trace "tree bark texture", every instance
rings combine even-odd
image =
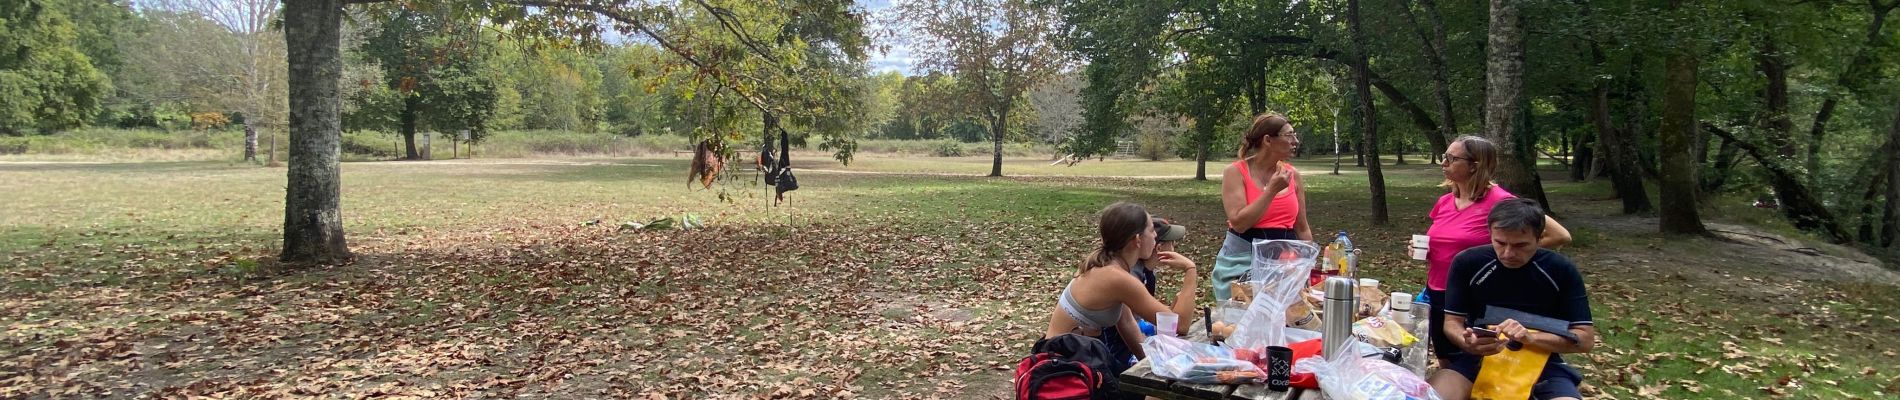
[[[1523,88],[1525,32],[1525,21],[1516,0],[1490,0],[1490,22],[1487,46],[1486,83],[1485,133],[1499,148],[1498,183],[1517,196],[1536,200],[1548,211],[1550,206],[1537,175],[1531,154],[1532,143],[1526,141],[1520,107],[1524,106]]]
[[[283,262],[301,264],[332,264],[346,261],[350,255],[345,241],[340,206],[340,96],[338,81],[342,67],[339,49],[344,2],[338,0],[289,0],[283,6],[283,28],[287,45],[288,72],[292,79],[289,86],[289,142],[283,248],[280,257]]]
[[[1665,78],[1662,119],[1660,125],[1661,163],[1659,189],[1661,196],[1660,231],[1665,233],[1702,235],[1708,232],[1699,217],[1697,194],[1699,165],[1694,158],[1694,144],[1698,129],[1695,119],[1695,98],[1699,65],[1696,54],[1687,50],[1676,50],[1670,57]]]

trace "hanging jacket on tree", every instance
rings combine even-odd
[[[768,182],[773,184],[776,195],[775,206],[783,200],[786,192],[797,190],[799,186],[790,168],[789,145],[789,134],[781,128],[780,133],[780,153],[777,166],[774,171],[768,172]]]

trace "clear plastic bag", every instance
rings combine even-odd
[[[1285,335],[1288,308],[1297,302],[1304,301],[1301,294],[1306,288],[1319,248],[1310,242],[1294,240],[1254,240],[1255,254],[1253,268],[1250,274],[1255,294],[1236,332],[1226,341],[1232,346],[1250,348],[1270,346],[1283,346],[1290,342]]]
[[[1194,343],[1179,338],[1166,336],[1151,336],[1142,343],[1143,350],[1152,361],[1152,367],[1156,375],[1177,380],[1195,383],[1241,384],[1263,382],[1267,374],[1257,367],[1252,360],[1243,360],[1237,357],[1233,350],[1222,346]]]
[[[1293,367],[1293,373],[1313,373],[1318,380],[1323,393],[1329,398],[1335,400],[1438,400],[1436,393],[1423,379],[1400,366],[1381,360],[1358,357],[1339,357],[1333,360],[1327,360],[1321,357],[1308,357],[1297,361]]]

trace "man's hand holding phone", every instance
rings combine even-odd
[[[1494,330],[1480,327],[1467,327],[1463,338],[1472,353],[1479,356],[1487,356],[1497,354],[1504,350],[1505,340],[1499,332]]]

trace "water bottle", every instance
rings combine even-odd
[[[1431,347],[1430,322],[1430,298],[1422,290],[1409,306],[1410,322],[1406,327],[1417,339],[1413,346],[1403,350],[1401,358],[1402,366],[1422,376],[1426,370]]]
[[[1348,235],[1347,231],[1341,230],[1336,235],[1335,241],[1339,246],[1340,253],[1338,259],[1339,266],[1337,270],[1336,274],[1340,276],[1351,277],[1356,277],[1356,251]]]

